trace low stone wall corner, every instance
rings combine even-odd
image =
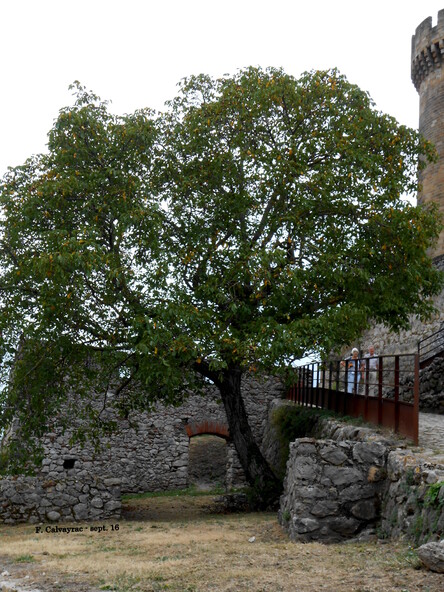
[[[119,519],[121,512],[121,486],[120,479],[114,478],[91,477],[80,480],[73,476],[62,476],[57,479],[46,479],[41,476],[36,477],[24,476],[7,476],[0,479],[0,523],[11,524],[27,522],[31,523],[58,522],[111,519]]]
[[[379,515],[379,511],[384,484],[387,449],[378,442],[365,443],[301,438],[291,444],[290,453],[279,515],[280,522],[293,540],[310,541],[339,542],[375,527]]]
[[[280,501],[279,521],[288,532],[292,540],[305,541],[337,542],[352,538],[364,540],[370,537],[403,538],[417,545],[432,541],[439,541],[444,535],[444,465],[434,463],[417,453],[402,447],[401,442],[385,438],[368,428],[359,428],[328,420],[322,433],[327,439],[302,438],[291,443],[283,494]]]

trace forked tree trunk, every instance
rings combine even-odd
[[[233,441],[248,482],[253,488],[255,501],[259,509],[275,506],[282,489],[282,483],[275,475],[262,454],[253,436],[249,423],[241,392],[242,371],[238,369],[229,369],[224,372],[222,377],[216,383],[220,391],[227,417],[231,439]]]

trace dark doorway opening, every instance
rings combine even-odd
[[[201,490],[209,490],[221,487],[225,487],[227,464],[227,443],[225,439],[214,435],[204,434],[190,438],[188,473],[188,481],[189,485]]]

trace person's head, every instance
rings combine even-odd
[[[359,354],[359,350],[357,348],[353,348],[352,351],[352,356],[353,358],[357,358]]]
[[[368,347],[368,351],[370,355],[370,356],[374,356],[375,354],[375,350],[373,345],[371,345]]]

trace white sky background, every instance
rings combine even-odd
[[[68,87],[76,79],[103,99],[111,99],[113,111],[118,114],[129,113],[143,106],[161,110],[165,101],[175,96],[177,83],[185,76],[202,73],[218,76],[252,65],[283,67],[286,72],[297,77],[304,71],[337,67],[348,79],[370,93],[378,108],[396,117],[399,122],[416,128],[418,123],[419,99],[410,77],[411,38],[417,26],[430,15],[436,25],[438,11],[444,7],[444,0],[374,0],[370,3],[355,0],[193,0],[2,0],[0,4],[0,54],[1,58],[0,123],[0,176],[11,166],[22,164],[31,154],[45,151],[47,135],[60,108],[73,103]]]

